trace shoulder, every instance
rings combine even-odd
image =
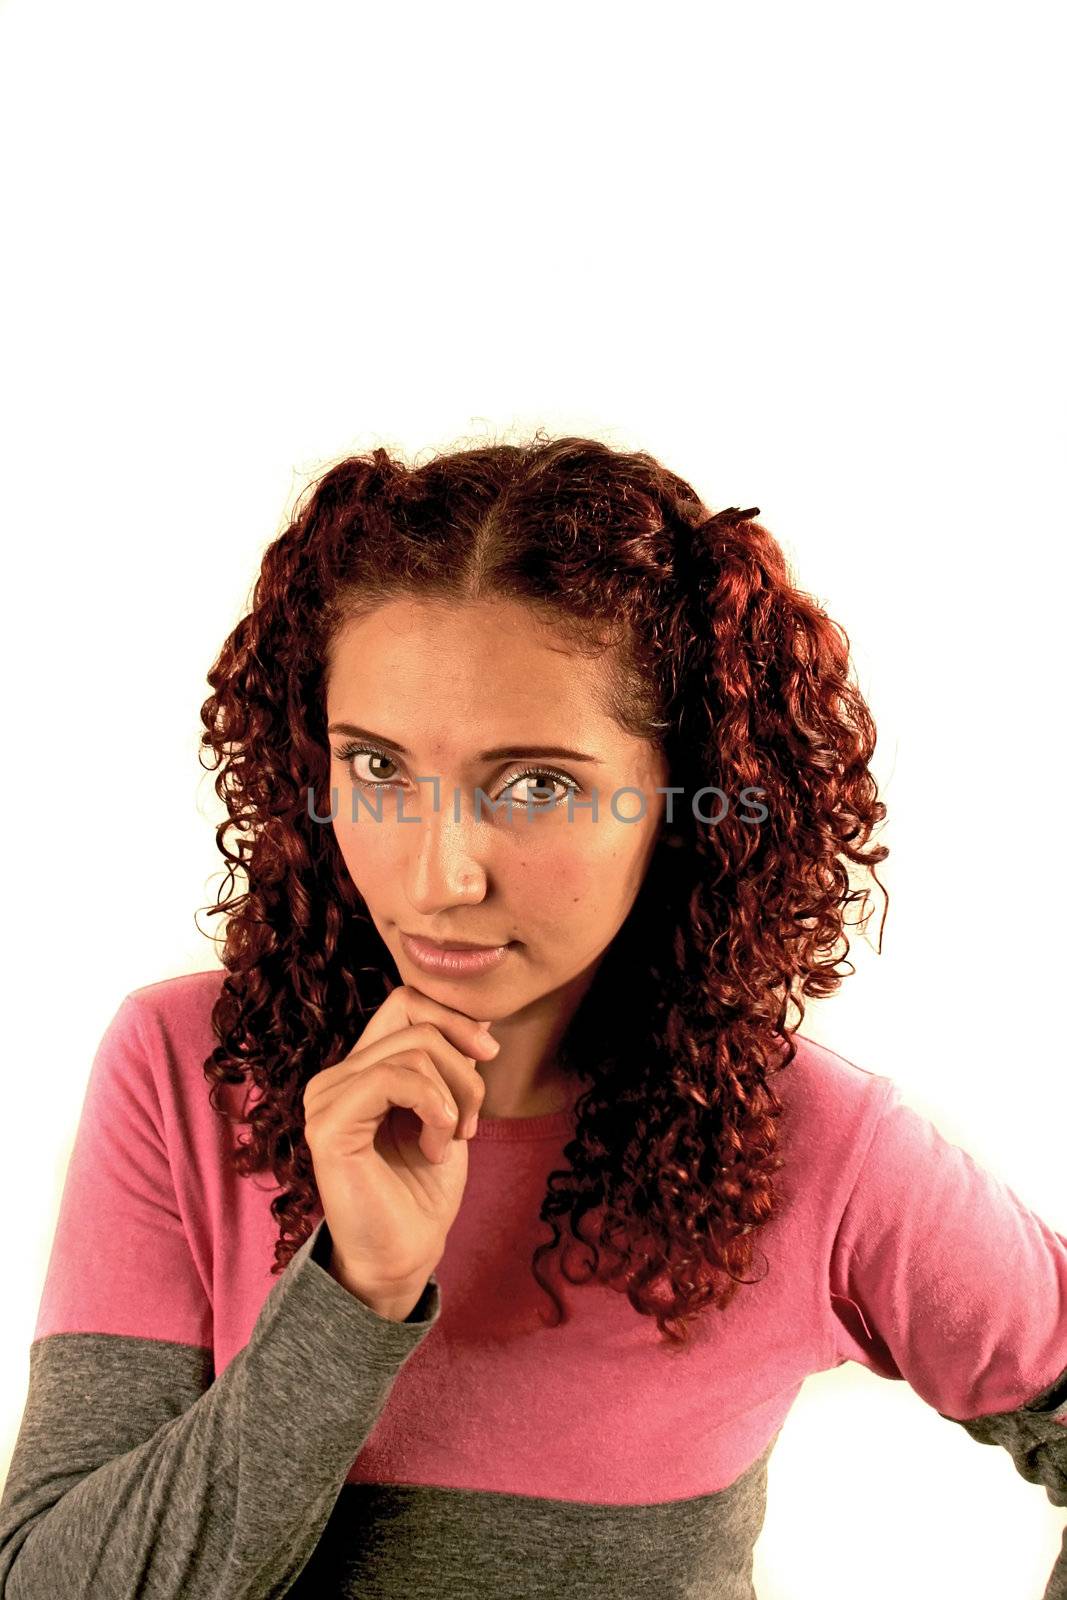
[[[770,1075],[769,1082],[784,1107],[778,1143],[788,1165],[803,1173],[809,1194],[816,1190],[831,1215],[844,1204],[868,1154],[877,1129],[886,1111],[900,1097],[894,1080],[869,1069],[802,1034],[793,1034],[797,1054],[785,1068]]]
[[[807,1036],[798,1033],[793,1035],[797,1054],[785,1069],[771,1076],[771,1084],[788,1105],[794,1120],[807,1131],[818,1126],[824,1136],[832,1126],[844,1126],[856,1131],[874,1122],[897,1091],[894,1080],[861,1065]]]
[[[122,1076],[154,1084],[155,1094],[163,1104],[202,1098],[204,1063],[219,1041],[212,1026],[212,1012],[227,973],[220,967],[165,978],[132,990],[121,1000],[106,1032],[102,1048],[107,1056],[118,1060]]]
[[[180,1013],[208,1004],[209,1009],[220,992],[226,974],[223,968],[217,967],[161,979],[130,991],[126,998],[136,1002],[138,1006],[156,1012]]]
[[[198,1045],[211,1028],[211,1015],[216,1001],[219,997],[226,974],[221,967],[161,979],[130,991],[120,1005],[119,1014],[126,1016],[131,1024],[135,1023],[150,1037],[164,1036],[174,1041],[192,1037]]]

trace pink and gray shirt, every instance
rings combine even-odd
[[[274,1175],[238,1178],[228,1155],[236,1132],[210,1107],[203,1063],[217,1042],[209,1021],[222,969],[164,980],[127,994],[105,1032],[90,1073],[29,1358],[28,1396],[0,1508],[0,1599],[223,1600],[567,1596],[567,1600],[753,1600],[752,1553],[765,1516],[767,1460],[805,1376],[852,1361],[900,1381],[979,1441],[1004,1445],[1022,1475],[1067,1506],[1067,1241],[900,1098],[895,1085],[797,1034],[798,1056],[773,1082],[786,1110],[779,1127],[785,1209],[758,1234],[768,1273],[696,1320],[690,1350],[668,1355],[651,1318],[639,1316],[617,1289],[552,1280],[570,1319],[554,1329],[538,1313],[550,1305],[531,1273],[542,1195],[571,1132],[571,1114],[482,1120],[470,1148],[468,1185],[442,1260],[407,1322],[385,1320],[336,1282],[321,1265],[330,1239],[320,1208],[314,1232],[280,1275],[272,1277]],[[1067,1600],[1067,1542],[1045,1599]],[[239,1112],[243,1085],[220,1091]]]

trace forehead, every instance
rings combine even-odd
[[[385,603],[368,616],[345,623],[332,642],[326,680],[328,715],[378,725],[385,719],[404,724],[404,731],[437,725],[446,715],[451,722],[476,724],[480,737],[493,723],[505,732],[529,731],[550,722],[555,732],[597,731],[603,737],[625,737],[602,708],[615,654],[610,649],[595,658],[579,652],[529,608],[505,599],[459,605],[400,599]]]

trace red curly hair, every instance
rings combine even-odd
[[[585,1080],[563,1169],[552,1171],[539,1215],[554,1237],[534,1250],[533,1275],[555,1304],[554,1326],[567,1318],[539,1263],[570,1226],[559,1263],[568,1283],[610,1283],[655,1322],[668,1350],[688,1345],[691,1319],[707,1306],[726,1307],[753,1265],[754,1234],[779,1208],[778,1099],[770,1080],[794,1059],[805,996],[830,996],[850,972],[845,909],[870,893],[850,886],[849,862],[873,872],[889,849],[867,843],[886,813],[869,766],[877,737],[871,714],[849,675],[848,635],[792,583],[780,546],[749,510],[709,514],[691,486],[651,457],[580,437],[546,438],[540,430],[529,442],[458,450],[412,467],[380,448],[335,464],[302,494],[288,526],[266,549],[250,605],[211,667],[201,740],[228,816],[215,835],[228,869],[211,914],[226,913],[222,988],[211,1017],[218,1044],[204,1065],[216,1112],[222,1083],[253,1085],[259,1100],[237,1120],[251,1130],[232,1151],[242,1177],[270,1168],[282,1189],[270,1206],[280,1229],[272,1272],[279,1274],[314,1227],[319,1200],[303,1126],[303,1090],[310,1076],[344,1058],[400,975],[342,861],[333,830],[314,824],[306,797],[330,791],[324,676],[331,641],[345,621],[399,595],[467,602],[496,596],[523,602],[580,646],[619,643],[610,710],[629,733],[656,743],[686,797],[712,782],[729,797],[757,788],[765,818],[757,823],[731,808],[715,823],[678,804],[629,915],[603,958],[562,1042],[560,1065]],[[581,1276],[567,1268],[572,1239],[586,1248]],[[243,870],[248,892],[224,898]],[[596,1212],[596,1237],[582,1226]]]

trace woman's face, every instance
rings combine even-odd
[[[647,868],[665,805],[666,763],[654,748],[631,737],[597,709],[594,690],[608,670],[608,658],[578,657],[518,603],[434,604],[396,599],[340,631],[330,655],[325,701],[331,748],[331,822],[345,865],[404,981],[475,1018],[503,1018],[594,969],[633,905]],[[510,946],[502,962],[479,975],[428,974],[412,962],[400,932],[446,941]],[[344,754],[350,745],[372,746],[371,753]],[[316,813],[326,815],[326,797],[314,796]],[[484,791],[480,819],[475,812],[475,790]],[[505,806],[489,805],[512,795],[511,819]]]

